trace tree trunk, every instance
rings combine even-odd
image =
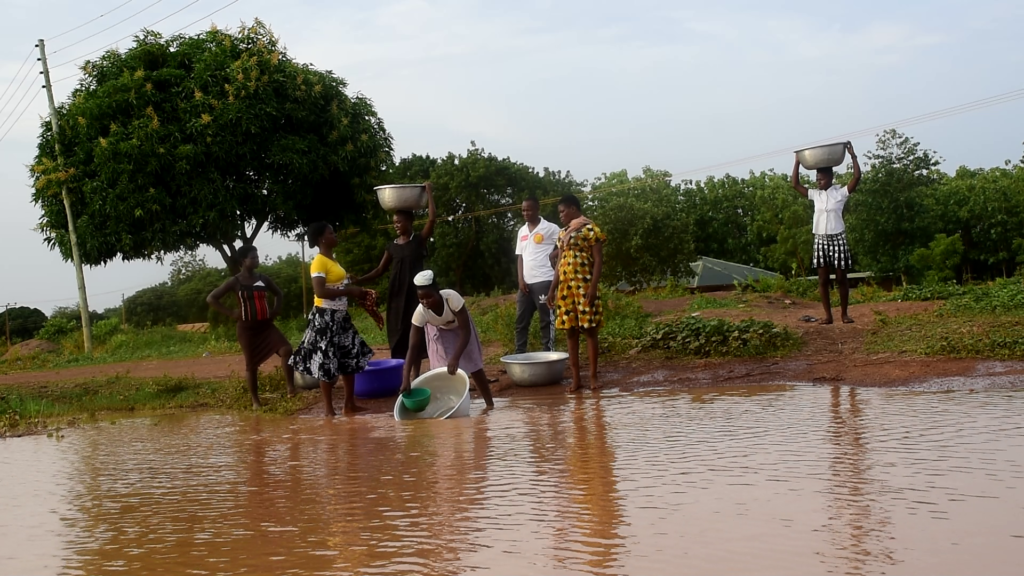
[[[237,251],[233,244],[216,244],[214,246],[222,258],[231,275],[237,275],[241,270],[240,266],[237,259]]]

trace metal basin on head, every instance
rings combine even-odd
[[[428,205],[425,185],[409,185],[393,185],[379,186],[375,188],[381,207],[385,210],[391,212],[402,210],[412,211],[425,209]]]
[[[847,144],[846,142],[842,142],[808,148],[796,151],[795,153],[801,165],[807,170],[816,170],[821,168],[834,167],[842,165],[845,159]]]

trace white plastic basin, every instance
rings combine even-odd
[[[430,404],[421,412],[412,412],[405,407],[399,395],[394,410],[395,420],[436,419],[456,418],[469,416],[470,410],[470,388],[468,375],[461,369],[454,375],[448,374],[447,369],[442,367],[425,373],[411,383],[411,388],[426,388],[431,391]]]

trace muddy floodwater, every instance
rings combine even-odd
[[[1020,574],[1024,566],[1024,391],[942,392],[799,386],[766,387],[589,395],[499,400],[496,410],[453,421],[396,422],[384,415],[334,420],[203,414],[132,419],[66,431],[63,439],[32,437],[0,441],[0,574],[703,574],[748,573]]]

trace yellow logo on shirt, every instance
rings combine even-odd
[[[536,244],[542,244],[544,240],[544,238],[543,234],[539,233],[535,233],[533,236],[533,242]]]

